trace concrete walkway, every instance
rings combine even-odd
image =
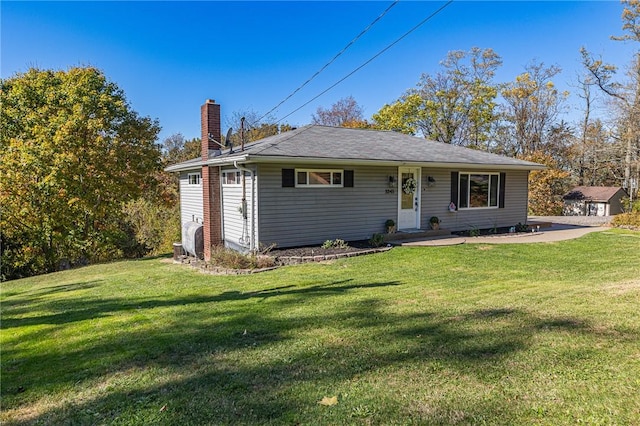
[[[576,218],[577,224],[571,224],[572,220],[565,217],[561,219],[556,219],[556,217],[531,217],[528,223],[532,225],[536,223],[542,223],[540,229],[534,232],[511,234],[506,234],[472,237],[465,237],[454,235],[398,241],[391,241],[392,244],[406,246],[442,246],[462,244],[508,244],[531,243],[554,242],[578,238],[592,232],[597,232],[609,229],[607,226],[598,226],[609,222],[602,220],[588,225]]]

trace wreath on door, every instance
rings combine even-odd
[[[411,194],[416,192],[417,188],[417,181],[413,178],[407,178],[402,187],[405,194]]]

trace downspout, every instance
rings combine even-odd
[[[234,167],[239,170],[243,172],[242,179],[242,198],[243,208],[247,209],[246,208],[246,183],[245,172],[249,172],[251,176],[252,188],[252,208],[251,221],[250,244],[250,251],[254,252],[256,250],[255,235],[255,192],[255,174],[254,170],[245,167],[240,165],[237,160],[234,160]],[[246,214],[246,209],[244,213]]]

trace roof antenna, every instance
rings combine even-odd
[[[228,155],[234,153],[233,148],[233,144],[231,140],[232,130],[232,128],[230,127],[225,138],[225,147],[228,147],[229,149]]]
[[[244,151],[244,125],[245,117],[241,117],[241,126],[240,130],[241,144],[241,151]]]
[[[212,142],[213,142],[222,148],[225,146],[220,142],[215,139],[211,133],[209,133],[208,136],[209,141]]]

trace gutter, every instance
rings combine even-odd
[[[239,161],[246,162],[248,155],[246,154],[239,156],[235,156],[230,158],[223,154],[209,159],[204,161],[196,161],[192,160],[172,165],[165,168],[164,170],[168,172],[176,172],[199,169],[204,166],[211,165],[217,165],[234,164]]]
[[[182,163],[167,167],[164,171],[174,172],[198,169],[205,165],[235,165],[240,162],[245,164],[268,163],[307,164],[329,165],[333,164],[337,165],[352,166],[360,165],[373,166],[389,166],[396,167],[401,166],[416,167],[449,168],[471,170],[501,169],[504,170],[544,170],[548,168],[541,164],[526,162],[522,164],[480,163],[456,162],[447,162],[439,161],[427,162],[396,160],[357,159],[349,158],[269,156],[245,154],[241,156],[230,158],[223,155],[215,157],[206,161],[195,162],[186,164]]]
[[[389,166],[396,167],[400,166],[441,168],[470,169],[482,170],[487,168],[509,170],[544,170],[548,168],[541,164],[527,162],[526,164],[475,163],[461,162],[426,162],[395,160],[377,160],[338,158],[308,157],[263,156],[252,157],[247,155],[243,162],[248,164],[261,163],[276,163],[299,164],[337,165],[352,166],[360,165],[369,166]]]

